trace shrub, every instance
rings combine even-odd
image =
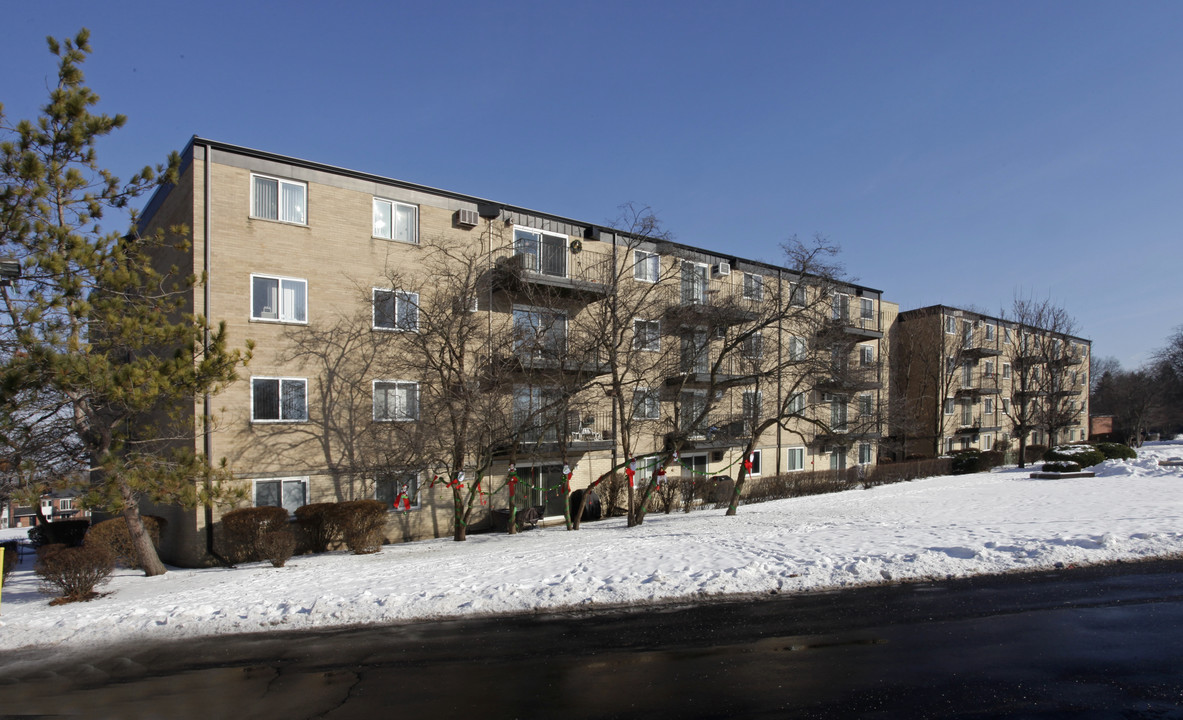
[[[264,534],[286,528],[288,523],[288,513],[283,507],[265,506],[238,509],[225,514],[221,520],[228,554],[233,562],[247,562],[265,558],[260,546],[260,540]]]
[[[979,472],[981,463],[980,451],[974,449],[958,450],[952,454],[952,471],[954,475],[966,474]]]
[[[38,525],[29,529],[29,537],[34,547],[39,547],[50,544],[61,544],[71,547],[77,547],[81,545],[90,525],[90,520],[63,520]]]
[[[277,568],[284,567],[286,561],[292,557],[296,546],[296,537],[289,529],[281,529],[264,533],[259,539],[258,546],[261,554]]]
[[[309,504],[298,508],[295,512],[296,521],[303,534],[307,552],[320,553],[326,552],[331,544],[341,539],[342,529],[338,520],[336,503],[326,503]]]
[[[667,476],[660,485],[656,486],[649,500],[648,509],[653,512],[661,512],[668,514],[674,510],[681,495],[683,483],[688,481],[688,478],[672,477]]]
[[[1106,457],[1102,452],[1090,445],[1081,444],[1079,445],[1063,445],[1054,447],[1044,454],[1044,460],[1056,462],[1073,462],[1083,467],[1090,467],[1105,461]]]
[[[1045,472],[1069,473],[1081,471],[1081,467],[1078,463],[1069,461],[1057,461],[1043,464],[1042,469]]]
[[[0,547],[4,548],[4,553],[3,566],[0,572],[4,581],[6,581],[9,574],[15,567],[18,561],[19,555],[19,543],[15,539],[10,541],[0,542]]]
[[[382,531],[385,525],[387,514],[387,505],[377,500],[366,499],[341,502],[337,504],[337,518],[343,530],[346,546],[355,554],[366,554],[378,552],[383,541]]]
[[[1039,461],[1044,457],[1044,453],[1047,451],[1047,447],[1043,445],[1027,445],[1025,449],[1025,462],[1032,463]]]
[[[1137,455],[1136,451],[1123,443],[1107,442],[1095,443],[1096,449],[1103,453],[1106,459],[1136,459]]]
[[[119,516],[98,523],[91,527],[84,538],[83,546],[95,548],[107,552],[115,562],[130,568],[141,569],[138,555],[132,543],[126,520]],[[144,528],[154,546],[159,548],[161,532],[166,523],[165,519],[157,516],[141,515]]]
[[[41,591],[49,594],[56,593],[61,596],[50,604],[57,604],[89,600],[98,595],[93,588],[107,581],[114,567],[114,561],[106,551],[95,547],[70,547],[49,545],[44,547],[34,571],[42,580]]]

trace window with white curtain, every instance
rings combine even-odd
[[[660,266],[659,254],[637,249],[639,250],[634,250],[634,279],[640,281],[652,283],[656,283],[659,278]]]
[[[302,279],[288,278],[252,274],[251,279],[251,318],[255,320],[298,323],[307,323],[307,281]]]
[[[378,421],[412,421],[418,419],[418,402],[419,390],[417,382],[388,380],[375,380],[373,384],[373,420]]]
[[[418,210],[416,206],[380,198],[373,198],[373,237],[396,240],[412,243],[418,243]]]
[[[373,327],[377,329],[394,330],[412,332],[419,331],[419,297],[418,293],[395,290],[383,290],[374,288],[373,293]]]
[[[251,217],[300,224],[307,224],[306,200],[307,187],[304,183],[259,175],[252,175]]]
[[[791,471],[798,471],[804,469],[804,465],[805,447],[797,447],[795,448],[788,448],[785,450],[786,462],[786,470]]]

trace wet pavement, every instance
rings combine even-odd
[[[53,658],[27,651],[0,655],[0,717],[69,716],[136,718],[319,718],[388,717],[573,718],[896,717],[1183,718],[1183,561],[1158,561],[1081,569],[682,605],[660,605],[605,612],[566,612],[305,632],[282,632],[113,647],[92,654]]]

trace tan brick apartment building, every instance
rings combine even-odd
[[[1051,445],[1085,440],[1088,436],[1088,373],[1091,342],[1080,337],[1052,332],[976,312],[939,305],[901,312],[891,330],[893,395],[889,412],[893,447],[900,455],[946,453],[963,449],[992,450],[999,443],[1009,443],[1011,451],[1017,449],[1018,430],[1026,428],[1028,444]]]
[[[488,412],[471,414],[492,456],[480,505],[468,524],[476,529],[490,524],[490,510],[509,506],[505,480],[512,463],[523,480],[518,499],[561,516],[565,495],[563,467],[574,490],[633,456],[640,474],[654,471],[645,455],[678,447],[670,475],[734,475],[750,442],[753,475],[875,463],[887,405],[888,330],[899,310],[872,288],[846,283],[836,285],[774,265],[465,195],[194,137],[185,150],[180,182],[157,192],[142,215],[143,227],[189,226],[193,248],[178,260],[183,270],[208,279],[192,293],[193,311],[226,324],[233,347],[254,341],[254,358],[238,382],[193,409],[196,427],[207,410],[216,420],[211,433],[193,433],[194,449],[218,463],[223,457],[252,502],[294,508],[312,502],[375,497],[392,505],[387,540],[439,537],[452,533],[452,474],[433,452],[452,428],[447,415],[457,402],[488,402]],[[170,518],[162,552],[167,562],[202,565],[221,509],[154,508]],[[758,420],[776,410],[786,417],[751,439]],[[449,356],[450,333],[464,327],[464,352]],[[794,311],[768,320],[769,308]],[[464,467],[481,467],[476,453]]]

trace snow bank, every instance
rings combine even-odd
[[[1033,480],[1016,468],[963,476],[933,478],[863,490],[743,506],[737,517],[727,518],[719,511],[649,516],[643,527],[628,529],[621,518],[586,524],[579,533],[553,527],[514,536],[478,535],[461,544],[445,539],[382,547],[381,553],[360,557],[341,553],[296,557],[280,570],[262,562],[233,569],[173,570],[155,579],[122,569],[102,590],[107,594],[91,602],[52,607],[40,592],[28,559],[11,577],[0,606],[0,632],[7,647],[68,644],[75,647],[140,637],[160,638],[410,620],[450,616],[684,599],[706,595],[798,591],[1164,556],[1183,552],[1183,467],[1158,467],[1157,460],[1183,454],[1183,445],[1166,442],[1144,446],[1135,461],[1108,461],[1095,467],[1096,478]]]

